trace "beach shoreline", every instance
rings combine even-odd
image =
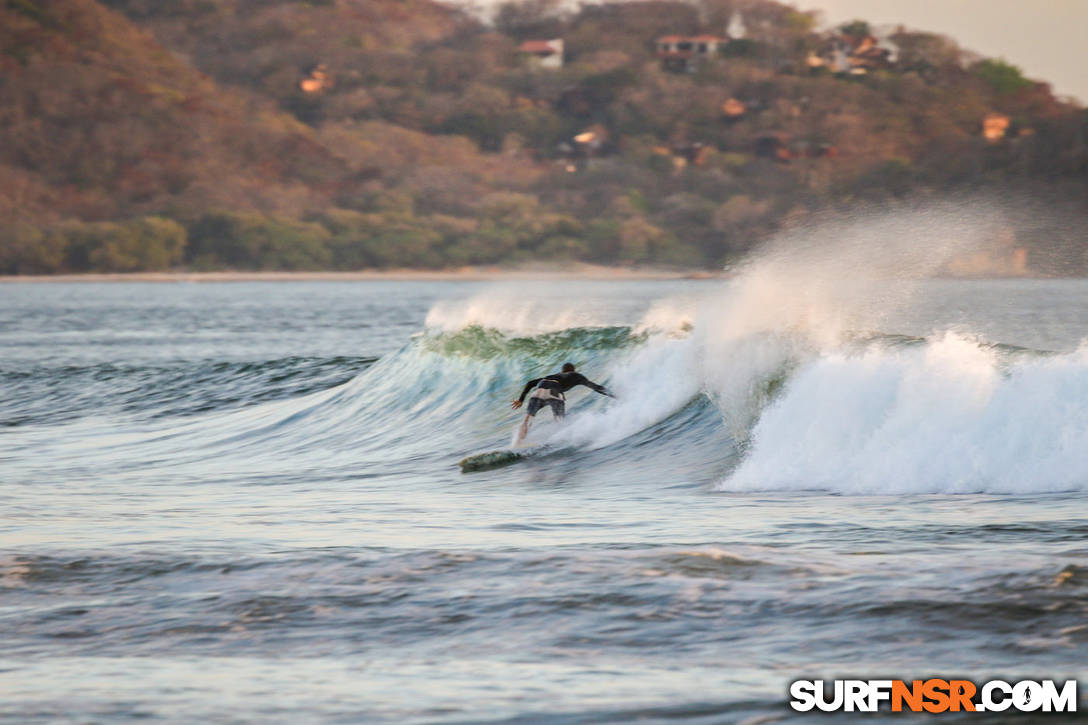
[[[143,282],[178,283],[314,281],[499,281],[578,280],[615,281],[718,279],[727,276],[724,271],[688,269],[680,270],[611,267],[594,265],[577,265],[568,267],[533,267],[515,268],[493,267],[468,267],[440,270],[401,269],[346,271],[250,271],[95,273],[44,275],[12,275],[0,276],[0,283]]]

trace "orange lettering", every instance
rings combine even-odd
[[[949,689],[949,683],[941,679],[930,679],[923,683],[923,694],[929,701],[922,704],[925,711],[932,713],[939,713],[947,711],[949,707],[949,697],[947,693]]]
[[[953,680],[949,682],[950,700],[950,710],[958,713],[961,709],[971,712],[975,711],[975,707],[971,699],[976,694],[976,687],[972,682],[965,680]]]
[[[914,712],[918,712],[922,710],[922,681],[914,680],[910,688],[901,680],[896,680],[892,682],[891,703],[891,708],[893,712],[901,712],[905,700],[909,709]]]

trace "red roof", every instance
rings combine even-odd
[[[658,38],[657,43],[670,43],[681,42],[687,40],[687,38],[683,36],[675,35],[669,35]]]
[[[553,54],[558,52],[556,47],[552,46],[552,41],[540,40],[530,40],[522,43],[519,47],[519,52],[539,54]]]

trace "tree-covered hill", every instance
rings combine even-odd
[[[1088,189],[1088,116],[1001,60],[979,58],[939,36],[897,29],[877,33],[862,21],[824,33],[813,16],[772,0],[649,1],[596,5],[565,13],[551,0],[503,5],[491,26],[432,0],[0,0],[0,253],[0,272],[29,272],[170,268],[299,269],[453,265],[574,259],[614,264],[647,263],[705,266],[726,263],[775,230],[824,208],[986,186],[1032,190],[1082,204]],[[539,67],[522,42],[563,39],[562,68]],[[660,37],[718,36],[704,54],[655,44]],[[1057,243],[1028,235],[1019,242],[1028,247]]]

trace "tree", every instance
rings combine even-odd
[[[952,39],[937,34],[912,32],[902,32],[892,35],[891,39],[899,49],[899,67],[905,70],[926,71],[955,68],[961,66],[963,52]]]
[[[189,231],[192,242],[190,258],[195,265],[202,268],[271,269],[291,270],[318,269],[328,266],[332,257],[328,244],[332,234],[319,223],[299,221],[281,216],[265,216],[257,213],[213,212],[203,216],[192,225]]]
[[[862,38],[871,35],[871,29],[869,24],[863,20],[855,20],[840,26],[840,31],[845,35],[857,38]]]
[[[562,0],[514,0],[500,5],[495,13],[494,22],[496,29],[505,34],[521,38],[532,37],[549,38],[560,35],[562,30],[561,16],[562,12]]]
[[[619,262],[635,263],[648,261],[655,253],[658,247],[665,237],[664,232],[643,218],[636,216],[621,222],[619,230]]]
[[[18,223],[0,228],[0,274],[46,274],[62,271],[66,242],[61,235],[47,235],[36,227],[23,223]]]
[[[971,69],[973,73],[989,85],[995,92],[1005,95],[1013,94],[1031,87],[1034,83],[1023,76],[1021,70],[1016,66],[1008,63],[1001,59],[987,59],[974,64]]]

